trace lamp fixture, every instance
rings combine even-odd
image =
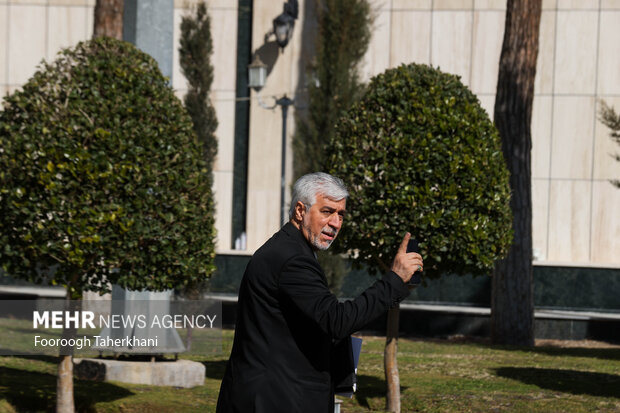
[[[284,5],[284,11],[273,20],[273,29],[272,33],[275,35],[277,44],[283,49],[292,37],[295,21],[298,16],[298,0],[288,0]]]
[[[254,58],[252,62],[248,67],[248,87],[252,88],[257,91],[261,89],[265,86],[267,74],[267,65],[262,62],[258,54],[255,54]]]

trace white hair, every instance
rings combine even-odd
[[[326,173],[320,172],[314,172],[301,177],[294,183],[289,212],[289,219],[294,216],[295,205],[300,201],[309,208],[315,203],[317,194],[321,194],[330,199],[336,201],[346,199],[349,195],[348,191],[344,183],[341,179]]]

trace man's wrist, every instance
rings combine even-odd
[[[397,292],[398,290],[399,301],[407,297],[411,293],[406,283],[398,274],[393,271],[389,271],[383,276],[383,280],[387,282],[394,287]]]

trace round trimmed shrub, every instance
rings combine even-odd
[[[372,272],[389,268],[397,247],[407,230],[419,241],[425,263],[424,272],[428,277],[436,277],[445,272],[460,274],[480,274],[490,271],[495,260],[505,255],[512,240],[509,177],[502,153],[499,135],[477,98],[461,82],[458,77],[425,65],[409,64],[388,71],[373,78],[364,96],[338,124],[336,136],[330,143],[329,170],[348,184],[351,195],[347,205],[348,215],[337,245],[342,250],[354,251]]]
[[[214,210],[209,177],[190,118],[152,58],[128,43],[100,37],[61,52],[53,63],[44,63],[24,87],[6,98],[0,121],[0,263],[9,275],[35,282],[47,280],[68,285],[77,290],[108,291],[108,282],[132,289],[160,290],[178,287],[208,277],[214,269]]]

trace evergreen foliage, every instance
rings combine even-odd
[[[368,0],[322,0],[317,3],[317,18],[316,55],[308,70],[308,75],[311,80],[308,85],[308,112],[305,117],[298,118],[296,132],[293,139],[294,169],[295,176],[299,177],[307,173],[325,170],[327,157],[326,146],[334,134],[334,129],[338,119],[361,95],[363,87],[359,79],[358,67],[367,50],[371,35],[370,29],[372,21]],[[325,272],[329,287],[335,293],[339,292],[346,270],[346,265],[342,258],[329,252],[320,251],[317,256]]]
[[[601,122],[611,130],[610,134],[611,138],[616,144],[620,145],[620,115],[615,112],[614,108],[609,106],[603,101],[601,101],[600,118]],[[616,187],[620,188],[620,180],[613,180],[611,181]],[[615,154],[614,157],[616,161],[620,162],[620,154]]]
[[[392,69],[373,78],[364,96],[341,120],[329,147],[331,172],[345,180],[351,193],[347,209],[350,216],[336,245],[359,253],[359,261],[367,264],[371,271],[386,271],[406,230],[419,241],[425,264],[424,271],[427,277],[437,277],[444,272],[460,274],[481,274],[490,272],[495,260],[505,255],[512,241],[510,199],[508,175],[497,131],[474,95],[454,76],[425,65],[411,64]]]
[[[11,276],[38,283],[47,281],[70,286],[77,295],[84,291],[109,292],[110,283],[134,290],[161,290],[179,287],[189,282],[208,277],[214,269],[214,243],[213,200],[205,163],[201,158],[201,147],[192,128],[191,120],[152,58],[128,43],[104,37],[98,37],[61,52],[53,63],[44,63],[22,89],[5,98],[4,109],[0,115],[0,265]]]
[[[210,20],[205,3],[201,0],[196,7],[194,15],[183,17],[181,22],[180,61],[182,72],[189,84],[189,89],[184,99],[185,106],[192,119],[196,133],[204,148],[204,155],[209,173],[212,173],[214,161],[217,153],[217,140],[215,136],[215,131],[218,124],[215,111],[209,97],[213,79],[213,67],[211,63],[211,56],[213,52],[213,46],[211,34]]]
[[[334,134],[334,129],[338,119],[361,95],[363,87],[359,80],[358,67],[367,49],[371,35],[370,28],[371,24],[370,7],[367,0],[322,0],[317,3],[317,16],[318,30],[316,40],[316,55],[308,71],[309,82],[308,87],[309,100],[307,117],[298,119],[296,133],[294,137],[294,172],[296,177],[323,169],[327,157],[326,146]]]

